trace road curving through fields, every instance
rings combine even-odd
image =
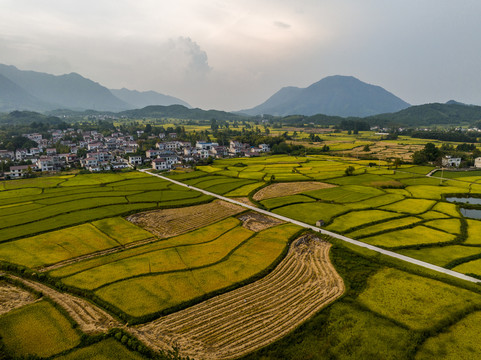
[[[325,235],[333,237],[345,242],[361,247],[410,263],[426,268],[464,280],[474,283],[481,283],[481,280],[438,266],[419,260],[387,250],[359,241],[347,237],[330,231],[280,215],[258,208],[254,206],[237,201],[199,188],[189,185],[183,183],[158,174],[154,174],[144,169],[139,171],[155,176],[174,183],[200,192],[244,207],[284,221],[289,222],[307,228]]]

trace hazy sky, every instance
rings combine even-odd
[[[352,75],[365,82],[381,86],[410,103],[444,102],[451,99],[481,105],[481,0],[168,0],[0,0],[0,63],[14,65],[23,70],[33,70],[58,74],[75,72],[109,87],[156,91],[181,98],[195,107],[237,110],[258,105],[284,86],[305,87],[329,75]]]

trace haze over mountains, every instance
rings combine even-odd
[[[0,112],[7,112],[15,110],[25,110],[45,112],[60,109],[79,111],[89,110],[130,113],[125,110],[144,109],[134,114],[149,116],[175,113],[182,118],[188,116],[203,117],[207,114],[200,115],[200,109],[187,109],[191,106],[181,99],[151,91],[142,92],[126,89],[110,90],[100,84],[75,73],[57,76],[39,72],[18,70],[15,66],[0,65]],[[320,114],[330,116],[362,118],[396,113],[404,109],[410,108],[409,104],[381,87],[368,84],[353,77],[336,75],[324,78],[306,88],[290,87],[283,88],[263,103],[251,109],[244,110],[235,114],[212,110],[209,116],[226,118],[230,116],[237,117],[239,113],[250,115],[270,114],[279,116],[296,115],[310,116]],[[465,109],[460,102],[451,101],[446,104],[456,108],[456,114],[477,111],[475,108]],[[417,108],[405,113],[412,117],[412,112],[428,115],[424,108]],[[399,116],[406,120],[403,111]],[[453,118],[453,114],[449,113],[446,117]],[[171,105],[177,105],[171,108],[163,108]],[[450,113],[455,111],[449,108]]]
[[[87,110],[119,111],[143,107],[149,105],[164,105],[181,104],[185,106],[190,106],[185,102],[176,98],[151,91],[145,92],[132,91],[125,89],[112,91],[101,85],[76,73],[57,76],[33,71],[23,71],[11,66],[0,64],[0,111],[24,110],[45,111],[57,109]]]
[[[365,83],[353,77],[336,75],[324,78],[306,88],[290,87],[284,87],[263,103],[253,108],[239,111],[249,115],[267,114],[280,116],[295,115],[309,115],[321,114],[345,117],[353,116],[362,117],[378,114],[395,112],[406,108],[411,105],[382,88]]]

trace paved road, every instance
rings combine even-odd
[[[315,226],[264,210],[214,193],[198,188],[183,183],[158,174],[153,174],[146,170],[138,170],[150,175],[158,177],[176,184],[217,198],[258,212],[272,217],[304,227],[341,240],[391,257],[395,258],[445,274],[464,280],[479,284],[481,280],[447,269],[428,263],[406,256],[387,250],[358,241],[339,234],[328,231]]]

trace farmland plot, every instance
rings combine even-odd
[[[205,359],[229,359],[245,354],[272,342],[288,333],[320,309],[340,296],[345,291],[342,279],[331,265],[328,255],[330,244],[306,236],[293,243],[287,256],[271,274],[256,282],[234,291],[215,297],[200,304],[162,318],[132,331],[141,339],[154,348],[167,350],[173,342],[179,345],[182,355]]]
[[[55,177],[35,179],[23,179],[5,183],[5,190],[0,191],[0,229],[0,242],[36,234],[82,223],[158,207],[174,207],[207,202],[213,199],[202,194],[138,172],[130,173],[106,174],[90,174],[67,177]]]
[[[244,208],[227,202],[217,200],[211,203],[175,209],[165,209],[135,214],[126,218],[130,221],[140,226],[162,238],[179,235],[188,231],[205,226],[220,220],[244,211]]]
[[[288,183],[278,183],[272,184],[264,188],[259,191],[254,195],[254,199],[258,201],[277,197],[282,196],[292,195],[299,194],[306,191],[326,188],[330,188],[334,187],[334,185],[318,182],[292,182]]]
[[[64,316],[56,309],[52,305],[45,301],[41,301],[13,310],[5,315],[0,316],[0,335],[8,353],[17,356],[24,356],[33,355],[45,357],[51,356],[74,347],[80,343],[80,336]]]
[[[170,309],[181,304],[244,281],[268,268],[282,253],[290,237],[297,233],[301,229],[297,226],[289,224],[283,224],[260,232],[244,241],[226,256],[220,260],[213,261],[207,256],[203,265],[196,268],[187,268],[181,271],[150,273],[147,261],[139,264],[143,271],[142,276],[128,278],[99,288],[95,294],[127,314],[134,317],[150,316]],[[190,261],[188,257],[183,261]]]

